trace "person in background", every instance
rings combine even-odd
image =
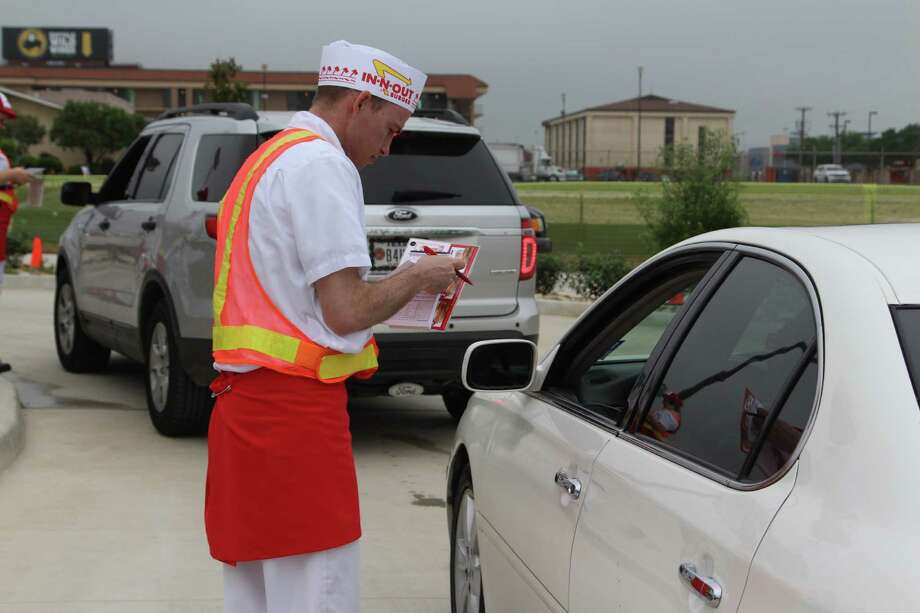
[[[3,285],[7,247],[7,238],[12,216],[18,208],[18,203],[15,192],[15,186],[29,182],[32,176],[22,167],[12,167],[9,157],[0,149],[0,291]],[[0,92],[0,129],[4,126],[6,120],[15,118],[16,114],[9,100],[4,94]],[[11,365],[0,359],[0,373],[6,372],[11,369]]]

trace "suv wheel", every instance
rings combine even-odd
[[[468,466],[462,475],[454,496],[452,524],[451,561],[451,613],[485,613],[485,607],[483,595],[475,499],[470,469]]]
[[[144,336],[146,352],[145,361],[145,377],[148,408],[152,422],[157,431],[166,436],[184,436],[201,434],[206,432],[213,402],[208,388],[195,385],[179,362],[175,331],[165,302],[161,301],[155,305],[145,326]]]
[[[73,287],[68,274],[64,272],[58,276],[55,295],[54,322],[55,344],[60,363],[66,371],[77,373],[96,372],[105,369],[108,364],[111,352],[109,348],[103,346],[85,334],[80,323]]]
[[[445,390],[442,394],[443,401],[448,412],[455,420],[459,421],[466,409],[468,402],[473,393],[463,387],[452,387]]]

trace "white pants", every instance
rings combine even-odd
[[[241,562],[234,566],[224,564],[224,613],[359,613],[359,576],[360,556],[359,541],[340,547],[314,553],[250,562]]]

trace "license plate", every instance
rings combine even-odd
[[[372,270],[377,271],[390,271],[396,268],[406,248],[406,241],[371,241],[371,248]]]

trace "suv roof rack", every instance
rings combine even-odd
[[[260,118],[251,105],[244,103],[228,103],[208,103],[174,108],[166,111],[159,115],[155,120],[160,120],[173,118],[190,115],[205,115],[224,116],[238,120],[257,120]]]
[[[452,109],[416,109],[412,116],[423,118],[437,119],[468,126],[469,122],[461,115],[456,111]]]

